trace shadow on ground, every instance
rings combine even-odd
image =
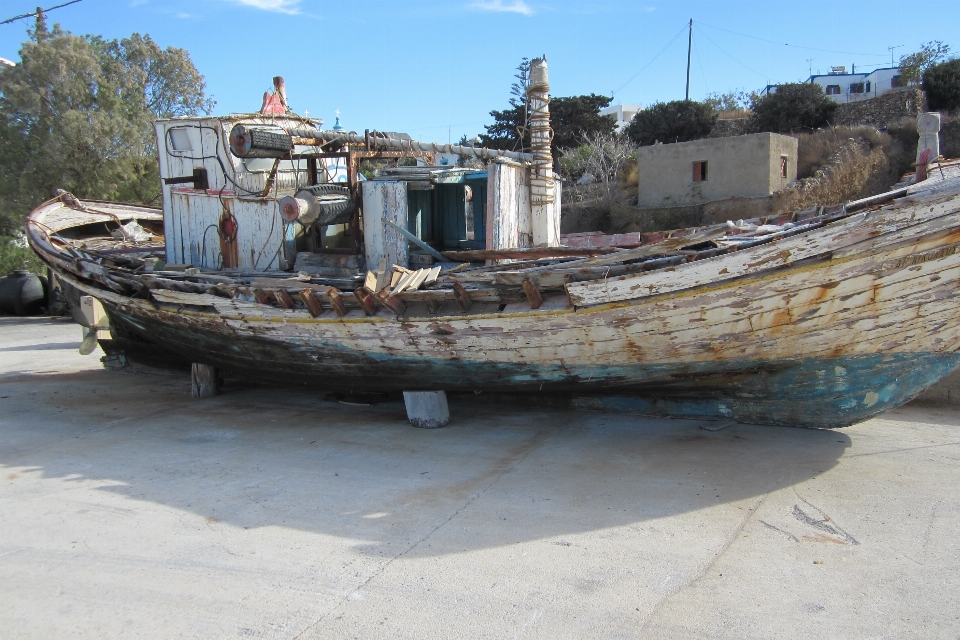
[[[353,539],[360,550],[373,555],[396,555],[399,548],[408,548],[407,556],[430,556],[505,545],[527,540],[558,538],[582,532],[643,522],[718,506],[748,510],[767,492],[815,477],[833,467],[851,442],[843,432],[735,425],[715,432],[702,429],[707,423],[585,412],[568,412],[490,403],[482,395],[451,399],[452,425],[440,430],[416,430],[407,423],[401,401],[361,407],[325,401],[321,390],[265,388],[237,382],[229,384],[224,395],[201,402],[190,398],[188,377],[143,375],[104,370],[0,378],[0,460],[8,473],[41,472],[44,478],[103,482],[99,490],[187,511],[243,529],[280,526]],[[418,543],[454,518],[462,533],[425,544]]]

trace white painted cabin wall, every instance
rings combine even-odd
[[[219,269],[223,263],[220,247],[219,226],[221,215],[225,209],[233,214],[237,223],[237,255],[239,268],[262,270],[281,269],[288,267],[282,250],[284,225],[279,215],[277,197],[290,193],[306,180],[306,162],[302,160],[300,170],[278,171],[273,191],[268,198],[260,198],[255,195],[264,189],[269,171],[249,172],[242,160],[235,157],[229,152],[228,135],[235,121],[213,118],[180,118],[155,122],[161,179],[192,175],[195,168],[206,168],[209,186],[208,191],[194,190],[190,184],[162,185],[166,252],[166,262],[173,264],[189,264],[204,268]],[[174,129],[182,129],[189,138],[191,149],[176,151],[169,133]],[[231,174],[229,179],[224,175],[223,166]],[[271,166],[273,161],[269,159],[261,163]]]
[[[531,247],[533,240],[532,217],[530,202],[529,170],[511,163],[496,162],[488,166],[487,231],[486,248],[492,250]],[[557,236],[559,240],[559,230]]]
[[[368,269],[376,269],[382,257],[386,257],[388,269],[393,265],[406,267],[408,263],[408,240],[394,229],[389,227],[382,221],[385,218],[406,229],[408,217],[407,184],[402,181],[373,181],[362,182],[363,226],[366,265]]]

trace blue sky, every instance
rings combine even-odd
[[[290,103],[297,112],[321,117],[331,126],[338,108],[346,128],[406,131],[416,138],[443,142],[482,131],[490,110],[505,108],[516,66],[522,57],[548,56],[553,95],[614,94],[616,102],[647,104],[684,98],[688,19],[694,19],[690,98],[736,89],[757,90],[769,83],[796,81],[835,65],[868,69],[889,65],[891,45],[896,58],[931,40],[942,40],[959,54],[960,0],[948,0],[930,5],[888,0],[777,1],[613,0],[87,0],[49,13],[50,20],[75,33],[120,38],[135,32],[150,34],[161,45],[185,48],[207,81],[208,92],[218,101],[216,112],[256,111],[273,75],[285,75]],[[14,60],[31,20],[0,26],[0,56]],[[0,20],[33,11],[38,4],[57,5],[67,0],[0,0]]]

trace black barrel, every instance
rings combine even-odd
[[[0,312],[20,316],[39,314],[46,301],[45,284],[42,279],[26,270],[17,270],[4,277],[0,278]]]

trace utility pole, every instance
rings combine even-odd
[[[904,47],[906,45],[896,45],[898,46],[893,46],[887,47],[891,54],[891,67],[896,66],[894,59],[894,55],[893,51],[898,48]]]
[[[686,88],[685,99],[689,100],[690,72],[692,41],[692,31],[693,21],[691,17],[689,24],[688,49],[686,80]]]

